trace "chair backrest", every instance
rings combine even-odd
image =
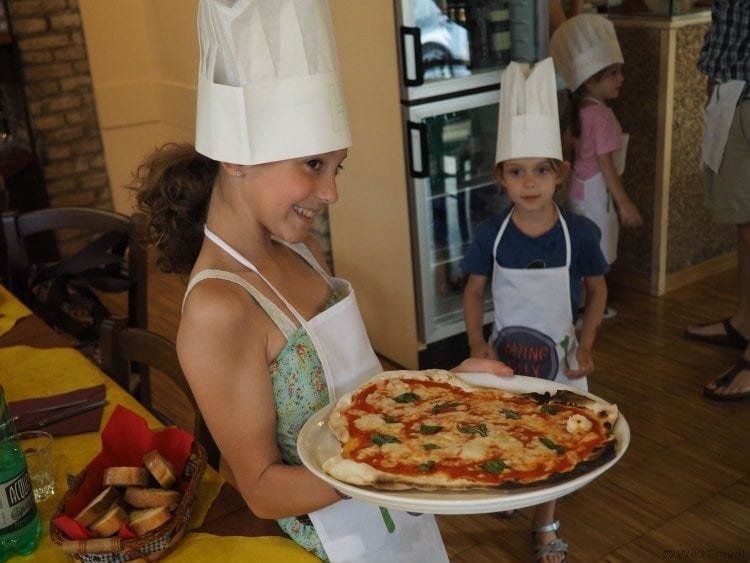
[[[128,325],[147,328],[147,251],[139,242],[142,220],[142,216],[138,214],[130,216],[102,209],[81,207],[59,207],[42,209],[21,214],[16,211],[9,211],[2,214],[3,230],[7,251],[9,285],[12,292],[24,300],[28,299],[28,280],[35,257],[30,255],[28,244],[29,238],[42,233],[47,233],[65,229],[72,229],[94,233],[116,232],[128,235],[128,274],[131,282],[128,291]]]
[[[151,331],[127,326],[125,319],[105,319],[101,325],[100,348],[102,360],[102,369],[112,377],[119,385],[128,390],[131,384],[130,379],[132,375],[137,375],[132,369],[133,363],[149,365],[153,381],[155,369],[168,377],[181,391],[191,404],[193,411],[193,426],[189,429],[206,450],[209,464],[219,470],[220,452],[203,421],[201,413],[179,363],[175,344],[167,338]],[[166,425],[174,424],[169,417],[155,409],[150,395],[139,400]]]

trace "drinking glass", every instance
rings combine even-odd
[[[28,468],[28,472],[33,488],[34,496],[37,503],[45,500],[55,493],[53,454],[53,438],[49,433],[42,431],[24,431],[18,433],[18,439],[25,455]]]

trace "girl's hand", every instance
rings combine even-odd
[[[643,219],[639,211],[630,199],[625,200],[618,207],[620,222],[627,227],[640,227],[643,223]]]
[[[501,362],[495,359],[483,358],[468,358],[451,370],[457,373],[487,373],[499,376],[513,376],[513,370]]]
[[[574,379],[587,376],[593,374],[594,370],[594,365],[592,353],[590,349],[579,347],[576,353],[576,357],[578,361],[579,368],[577,370],[567,369],[564,372],[567,377]]]

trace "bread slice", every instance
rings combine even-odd
[[[152,488],[136,487],[130,486],[125,490],[124,499],[126,502],[134,507],[141,508],[165,506],[169,507],[178,503],[181,495],[179,491],[159,488]]]
[[[169,489],[176,481],[175,471],[170,462],[165,459],[158,451],[152,450],[144,455],[143,460],[146,467],[151,474],[159,483],[165,489]]]
[[[102,516],[89,526],[89,530],[100,537],[108,537],[116,533],[124,523],[128,522],[128,514],[119,503],[114,503]]]
[[[108,486],[81,510],[78,514],[73,517],[74,520],[83,526],[87,527],[95,521],[103,516],[106,511],[119,499],[119,491],[112,486]]]
[[[137,510],[130,511],[129,522],[129,527],[136,535],[140,536],[151,530],[156,528],[170,519],[171,515],[166,507],[156,507]]]
[[[133,485],[140,486],[148,486],[150,473],[145,467],[139,467],[116,466],[105,469],[103,480],[104,485],[125,486]]]

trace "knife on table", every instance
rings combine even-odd
[[[25,411],[21,415],[17,415],[13,417],[13,421],[15,422],[30,415],[48,411],[56,410],[70,407],[81,404],[87,403],[89,399],[84,398],[65,403],[47,406]]]
[[[71,418],[80,414],[105,406],[108,402],[104,399],[95,402],[74,406],[53,414],[37,421],[25,424],[17,424],[16,431],[21,431],[33,429],[39,429],[54,423]]]

